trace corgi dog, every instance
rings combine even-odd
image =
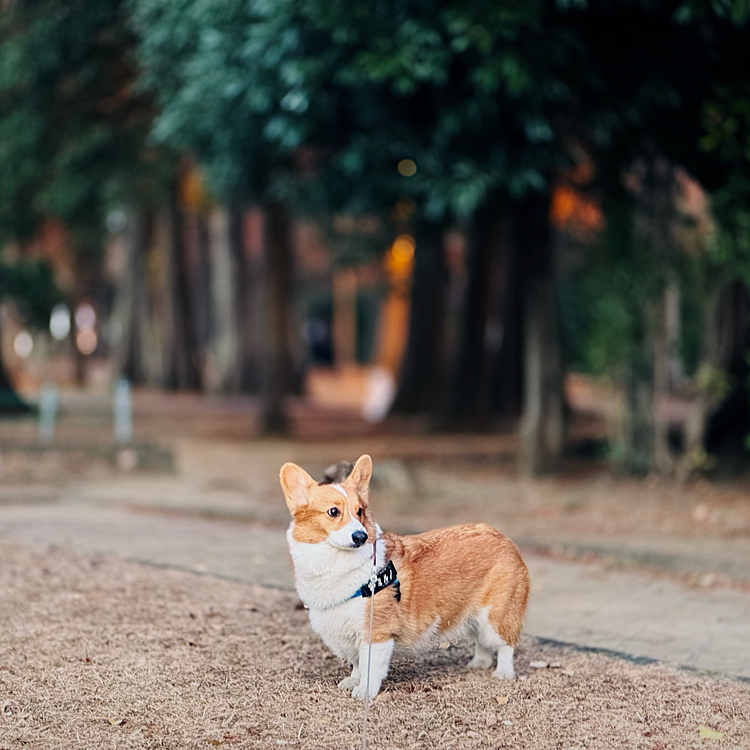
[[[407,536],[383,533],[372,517],[369,505],[369,486],[372,470],[371,457],[362,455],[342,483],[319,484],[296,464],[286,463],[280,470],[280,484],[293,519],[287,533],[295,574],[296,589],[309,614],[311,626],[334,653],[351,664],[352,672],[338,684],[359,699],[375,698],[386,678],[394,647],[423,647],[440,636],[470,635],[475,640],[475,653],[468,666],[474,668],[490,668],[498,657],[493,676],[503,680],[514,678],[513,656],[521,631],[529,590],[529,573],[514,542],[487,525],[464,525]]]

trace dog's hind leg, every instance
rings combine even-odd
[[[495,631],[488,618],[488,609],[484,609],[475,617],[472,627],[473,633],[475,640],[475,654],[468,664],[468,668],[477,669],[490,669],[493,665],[495,652],[503,642]]]
[[[515,677],[513,662],[514,654],[514,648],[506,644],[500,639],[501,644],[498,649],[497,660],[497,666],[492,676],[498,679],[509,680]]]
[[[493,652],[484,648],[477,639],[475,646],[475,652],[473,658],[468,662],[467,667],[471,669],[488,669],[492,667],[494,659]]]
[[[513,666],[514,648],[519,640],[529,592],[529,581],[527,569],[518,556],[515,570],[505,564],[497,565],[488,577],[485,601],[490,605],[486,611],[488,623],[495,636],[495,647],[497,651],[497,666],[492,675],[499,679],[513,679],[515,675]]]

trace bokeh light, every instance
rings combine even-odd
[[[76,309],[75,316],[76,327],[80,330],[94,329],[96,322],[96,312],[90,303],[83,303]]]
[[[69,335],[71,326],[71,318],[69,308],[64,304],[58,304],[53,309],[50,318],[50,322],[49,326],[52,337],[58,341],[62,341]]]
[[[107,230],[111,233],[115,234],[124,230],[127,224],[127,216],[124,210],[120,209],[115,209],[108,214],[105,221]]]
[[[402,176],[409,177],[413,176],[417,171],[417,165],[413,160],[409,159],[404,159],[399,162],[397,167],[398,171]]]
[[[98,338],[96,332],[89,328],[78,331],[76,338],[76,345],[81,354],[88,356],[96,350],[98,343]]]
[[[20,332],[15,336],[13,346],[16,354],[20,359],[25,359],[30,356],[33,350],[33,339],[29,333],[25,330]]]
[[[395,261],[400,264],[410,263],[414,256],[415,246],[415,241],[410,235],[400,235],[394,242],[391,249],[391,252]]]

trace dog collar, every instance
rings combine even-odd
[[[362,585],[349,599],[353,599],[361,596],[362,598],[370,597],[389,586],[393,585],[395,589],[395,597],[396,601],[400,601],[401,595],[399,582],[396,569],[392,561],[389,561],[385,567],[378,573],[375,583],[374,590],[372,590],[370,583]]]

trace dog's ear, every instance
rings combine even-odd
[[[299,509],[306,506],[310,489],[316,484],[315,480],[300,467],[292,463],[286,463],[281,467],[280,474],[280,483],[289,509],[293,514]]]
[[[349,476],[344,483],[354,489],[359,496],[363,503],[368,504],[369,488],[372,472],[372,460],[369,455],[365,454],[358,458]]]

